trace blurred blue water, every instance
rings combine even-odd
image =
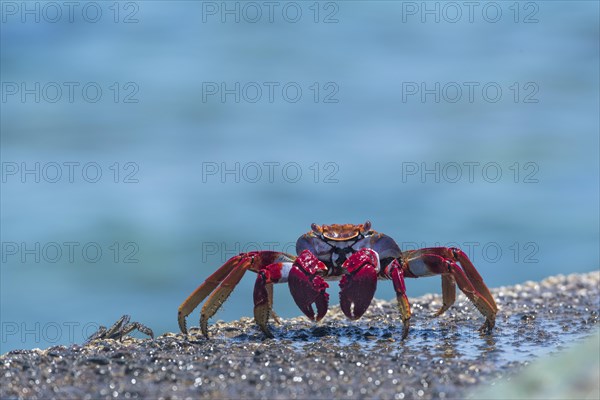
[[[474,249],[469,253],[489,286],[506,285],[559,273],[581,272],[599,269],[599,105],[598,2],[518,2],[519,22],[515,24],[513,3],[501,3],[502,19],[490,24],[477,12],[472,23],[464,16],[458,23],[407,14],[407,6],[420,6],[421,2],[354,2],[320,3],[320,21],[333,10],[338,23],[313,23],[312,3],[299,3],[304,15],[296,24],[276,16],[274,22],[237,23],[202,13],[208,2],[136,2],[137,8],[121,8],[120,21],[134,9],[138,23],[114,23],[110,3],[100,3],[104,16],[95,24],[76,17],[74,22],[24,22],[3,10],[1,46],[2,83],[97,82],[104,90],[101,102],[89,103],[77,95],[74,101],[21,101],[19,95],[4,97],[1,104],[1,152],[3,167],[67,162],[98,163],[104,173],[98,183],[89,183],[76,173],[74,182],[34,182],[33,175],[6,175],[2,182],[1,353],[14,349],[78,342],[98,324],[110,324],[125,312],[159,332],[176,331],[176,308],[187,295],[236,250],[272,243],[280,251],[309,228],[310,223],[359,223],[370,218],[375,229],[391,235],[404,247],[455,244]],[[296,82],[304,91],[298,103],[285,102],[279,90],[274,102],[221,101],[216,95],[203,102],[203,82],[233,83]],[[402,98],[407,83],[479,82],[479,89],[490,81],[503,89],[500,101],[486,101],[478,90],[473,103],[463,98],[455,103],[428,95],[423,103],[418,95]],[[253,276],[246,276],[216,318],[229,320],[252,315]],[[14,256],[8,246],[15,243],[32,249],[38,241],[42,247],[50,243],[79,242],[73,262],[64,253],[55,263],[20,250]],[[233,175],[201,175],[206,165],[263,165],[263,177],[255,184],[244,174],[237,183]],[[286,287],[276,287],[275,310],[284,317],[299,315]],[[440,290],[439,278],[408,281],[409,296]],[[125,83],[135,83],[137,103],[113,102],[111,84],[119,82],[121,99],[130,92]],[[98,262],[86,262],[79,249],[87,242],[96,243],[104,251]],[[432,175],[407,175],[407,168],[432,168],[440,164],[440,183]],[[295,174],[281,175],[286,162],[299,166],[302,176],[292,184]],[[393,298],[391,283],[381,282],[376,297]],[[481,174],[487,162],[501,168],[501,178]],[[268,162],[278,162],[272,184],[266,177]],[[453,162],[462,166],[462,177],[453,183]],[[478,162],[470,183],[465,163]],[[336,104],[321,101],[337,87]],[[320,86],[319,102],[313,101],[313,82]],[[119,162],[119,183],[114,183],[114,162]],[[538,23],[522,23],[533,10]],[[122,183],[130,171],[138,183]],[[122,262],[131,251],[137,263]],[[518,102],[514,100],[514,82],[520,87]],[[534,103],[523,102],[535,88]],[[332,302],[337,303],[336,287],[330,288]],[[189,323],[196,326],[198,313],[192,314]]]

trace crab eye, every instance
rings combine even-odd
[[[318,225],[316,223],[312,223],[311,226],[311,228],[314,233],[319,233],[319,235],[322,231],[322,228]]]
[[[368,232],[371,228],[371,223],[368,219],[363,225],[363,232]]]

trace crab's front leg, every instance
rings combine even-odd
[[[442,275],[443,303],[442,307],[435,315],[439,315],[449,308],[455,300],[454,284],[458,285],[459,289],[464,293],[486,319],[480,330],[486,332],[490,332],[494,326],[498,308],[489,290],[465,253],[457,248],[436,247],[404,252],[403,254],[407,259],[407,271],[416,277],[433,275],[438,274]]]

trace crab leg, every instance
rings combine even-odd
[[[134,323],[127,324],[119,334],[120,339],[122,342],[122,338],[131,332],[135,330],[137,330],[149,336],[153,339],[154,337],[153,331],[148,327],[138,322],[132,322]]]
[[[276,324],[281,324],[280,318],[278,316],[272,308],[273,306],[273,284],[268,284],[270,285],[266,285],[267,292],[269,300],[271,314],[270,314]]]
[[[466,254],[461,249],[457,248],[435,247],[437,248],[432,248],[420,249],[430,254],[436,254],[444,258],[459,262],[462,267],[462,269],[477,292],[482,295],[493,308],[496,312],[498,309],[494,299],[482,278]]]
[[[118,320],[108,329],[104,326],[100,326],[97,332],[93,334],[87,339],[87,343],[91,342],[97,339],[118,339],[120,341],[131,332],[137,329],[139,331],[153,338],[155,337],[152,330],[146,326],[138,322],[129,323],[130,319],[130,315],[124,315]]]
[[[254,292],[254,314],[255,320],[259,327],[267,337],[274,338],[267,325],[269,317],[273,317],[275,322],[279,323],[279,319],[272,309],[273,301],[273,283],[279,283],[286,282],[290,271],[292,267],[292,262],[279,262],[268,265],[257,272],[258,275],[255,283]]]
[[[428,254],[435,254],[445,259],[460,263],[462,270],[467,277],[469,281],[479,294],[485,298],[487,302],[493,309],[496,313],[498,309],[494,299],[482,278],[466,254],[460,248],[436,247],[424,248],[417,250],[405,252],[409,259],[417,258],[421,255]]]
[[[442,315],[446,311],[454,304],[456,297],[456,281],[452,275],[442,275],[442,294],[443,302],[442,307],[432,316],[436,317]]]
[[[410,305],[406,293],[404,278],[404,269],[401,265],[398,259],[394,259],[384,270],[383,275],[389,279],[392,279],[393,284],[396,294],[398,307],[403,321],[403,330],[402,339],[406,338],[409,331],[411,314]]]
[[[408,271],[413,277],[430,276],[436,274],[452,276],[459,288],[471,301],[480,312],[486,319],[480,330],[488,332],[494,327],[497,307],[491,295],[481,280],[478,282],[476,287],[470,279],[476,272],[471,263],[470,276],[454,260],[454,253],[451,249],[443,248],[427,248],[414,251],[405,252],[405,256],[408,255]],[[477,287],[485,288],[483,293],[478,290]],[[492,303],[488,302],[488,297],[491,299]],[[443,254],[452,256],[447,258]]]
[[[230,259],[222,266],[205,280],[180,306],[178,312],[178,322],[181,332],[187,333],[187,330],[185,318],[215,289],[229,274],[236,266],[243,257],[239,255]]]
[[[483,281],[483,279],[474,266],[466,254],[458,248],[450,248],[449,250],[454,257],[454,260],[459,262],[468,278],[473,285],[477,292],[481,294],[492,307],[495,312],[499,311],[497,305],[490,291]]]
[[[208,337],[208,321],[219,309],[248,270],[255,272],[259,272],[270,265],[285,262],[291,262],[296,258],[288,254],[272,251],[260,251],[254,252],[243,253],[230,259],[214,273],[205,280],[179,307],[178,320],[181,331],[186,334],[185,317],[191,313],[207,296],[208,298],[201,310],[200,326],[203,334]],[[277,320],[276,316],[270,309],[272,306],[272,288],[266,287],[266,293],[267,303],[270,316]]]
[[[252,266],[253,260],[253,256],[244,255],[240,262],[220,284],[218,288],[211,294],[202,308],[201,312],[200,325],[202,333],[208,338],[208,321],[218,310],[226,300],[245,274],[248,269]]]

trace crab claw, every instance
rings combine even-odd
[[[319,274],[326,272],[327,268],[317,257],[308,250],[304,250],[298,257],[294,263],[289,273],[288,280],[288,285],[292,296],[295,302],[302,312],[310,319],[314,321],[319,321],[327,314],[329,295],[325,292],[329,286]],[[315,304],[317,313],[316,316],[312,304]]]
[[[346,271],[340,282],[340,306],[345,315],[352,320],[356,320],[362,316],[369,306],[372,300],[376,289],[379,266],[379,261],[377,253],[370,249],[365,248],[355,253],[345,262],[343,267]]]

